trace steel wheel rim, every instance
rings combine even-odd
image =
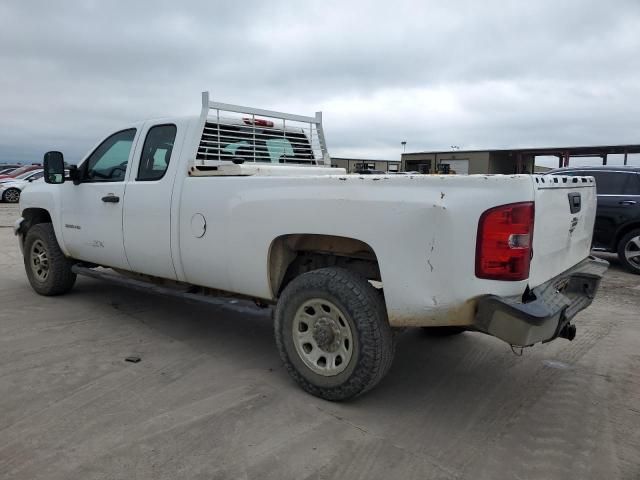
[[[314,298],[303,303],[296,312],[292,327],[292,336],[296,351],[305,365],[315,373],[324,376],[336,376],[345,370],[352,359],[354,346],[352,328],[342,311],[333,303],[324,299]]]
[[[18,201],[19,199],[19,193],[16,189],[12,189],[5,192],[5,198],[7,202],[14,203]]]
[[[47,251],[44,244],[41,240],[37,240],[31,245],[30,258],[30,263],[32,271],[38,281],[43,282],[48,278],[49,270],[49,264]]]
[[[624,251],[625,258],[636,268],[640,268],[640,236],[635,236],[637,237],[633,237],[626,243]]]

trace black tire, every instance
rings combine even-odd
[[[32,287],[38,294],[48,296],[60,295],[70,291],[76,280],[76,275],[71,269],[73,262],[64,255],[58,244],[52,224],[48,223],[35,224],[28,230],[24,244],[24,263],[28,279]],[[36,261],[33,257],[35,251],[43,251],[47,266],[47,274],[39,273],[38,267],[44,263],[40,258]]]
[[[640,256],[637,256],[629,258],[627,254],[638,252],[640,255],[640,229],[635,229],[623,236],[618,244],[617,252],[620,262],[624,268],[632,273],[640,274]]]
[[[356,274],[344,269],[331,267],[320,269],[303,274],[291,281],[284,290],[275,308],[275,338],[280,355],[288,371],[295,381],[308,393],[327,400],[339,401],[353,398],[373,388],[387,373],[392,363],[394,352],[393,332],[389,325],[383,298],[365,279]],[[345,363],[344,370],[331,376],[322,375],[313,371],[305,362],[296,349],[294,342],[294,318],[305,303],[317,299],[329,302],[338,309],[350,329],[353,341],[351,347],[350,360]]]
[[[5,190],[2,195],[2,200],[7,203],[18,203],[19,201],[21,191],[19,189],[15,188],[12,188]]]
[[[453,326],[440,326],[438,327],[422,327],[423,332],[428,336],[437,337],[443,337],[455,335],[462,333],[467,330],[463,327]]]

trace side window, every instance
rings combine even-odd
[[[158,180],[162,178],[166,172],[170,161],[177,130],[174,124],[153,126],[148,132],[144,144],[141,156],[136,181],[149,181]]]
[[[592,171],[588,173],[596,178],[596,185],[597,193],[603,195],[622,195],[626,193],[626,188],[629,178],[628,174],[621,172]]]
[[[91,182],[110,182],[123,181],[125,176],[128,160],[134,137],[136,133],[136,129],[130,129],[116,133],[108,138],[94,150],[85,163],[86,166],[84,171],[83,180]]]

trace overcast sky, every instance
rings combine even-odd
[[[448,150],[452,144],[464,149],[483,148],[640,143],[640,0],[618,1],[401,1],[368,2],[346,1],[284,2],[273,1],[202,2],[150,1],[6,1],[0,4],[0,161],[40,161],[45,150],[61,149],[69,161],[76,162],[98,140],[124,124],[145,118],[199,113],[201,91],[210,90],[214,100],[306,114],[322,110],[331,155],[398,159],[403,139],[409,152],[430,149]]]

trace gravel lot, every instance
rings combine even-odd
[[[334,404],[306,395],[295,386],[281,366],[274,344],[269,313],[233,305],[214,307],[190,304],[80,278],[72,294],[57,298],[40,297],[31,291],[24,273],[20,252],[10,227],[19,210],[16,206],[0,205],[0,479],[83,479],[270,478],[525,479],[640,479],[640,277],[623,272],[614,260],[595,303],[578,317],[578,336],[571,344],[563,339],[527,350],[519,358],[504,343],[480,334],[466,333],[455,338],[431,339],[412,329],[399,338],[396,361],[388,377],[374,391],[350,403]],[[134,365],[123,361],[130,354],[141,355],[142,361]]]

